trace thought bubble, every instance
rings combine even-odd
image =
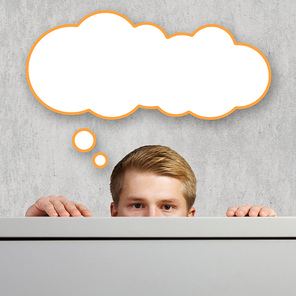
[[[108,163],[108,156],[107,158],[106,154],[102,153],[96,153],[93,157],[93,161],[92,159],[94,166],[96,166],[98,168],[104,168]]]
[[[139,108],[156,109],[169,116],[182,116],[188,114],[205,119],[216,119],[227,116],[235,110],[252,106],[261,100],[267,92],[270,85],[271,75],[269,63],[263,54],[253,46],[237,42],[228,30],[218,25],[207,25],[199,28],[192,33],[178,33],[168,36],[162,28],[152,23],[142,23],[135,25],[125,16],[111,11],[99,11],[85,17],[76,25],[65,25],[54,28],[42,35],[32,47],[27,60],[27,79],[34,96],[45,106],[55,112],[74,115],[89,112],[104,119],[116,119],[128,116]]]
[[[84,128],[77,130],[73,135],[72,139],[72,143],[75,148],[76,149],[81,152],[87,152],[91,151],[94,147],[96,143],[96,138],[94,133],[90,130],[86,128]]]

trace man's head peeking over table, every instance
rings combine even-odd
[[[185,159],[173,150],[164,146],[155,145],[151,146],[143,146],[133,151],[123,158],[115,167],[112,173],[111,178],[110,188],[113,200],[111,204],[111,216],[133,216],[137,217],[141,216],[148,217],[186,216],[193,217],[195,212],[193,206],[196,196],[196,177],[190,166]]]
[[[196,178],[194,173],[190,166],[184,158],[175,151],[168,147],[159,145],[149,145],[140,147],[131,152],[122,159],[115,167],[111,175],[110,189],[113,201],[110,207],[112,217],[120,216],[125,217],[193,217],[195,213],[195,209],[193,206],[196,196]],[[52,196],[39,198],[26,212],[26,216],[48,216],[55,217],[82,216],[89,217],[93,215],[85,206],[69,200],[63,196]],[[230,217],[233,216],[277,216],[273,209],[259,205],[254,206],[250,204],[238,207],[232,207],[228,208],[226,215]]]

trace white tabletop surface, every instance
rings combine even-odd
[[[296,238],[296,217],[278,217],[268,218],[256,217],[230,218],[226,217],[212,218],[137,218],[117,217],[99,218],[69,217],[71,218],[27,217],[21,218],[0,218],[0,238],[106,238]]]

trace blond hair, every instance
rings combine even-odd
[[[162,176],[167,176],[179,179],[182,185],[181,190],[187,204],[188,211],[193,206],[196,196],[196,178],[194,173],[190,166],[184,158],[175,151],[168,147],[159,145],[146,145],[138,148],[128,154],[115,166],[111,175],[110,190],[116,209],[118,205],[120,196],[124,186],[124,178],[126,170],[134,170],[141,173],[146,172],[150,172]]]

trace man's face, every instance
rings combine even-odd
[[[115,208],[114,202],[111,203],[111,216],[142,217],[193,217],[195,212],[193,206],[188,213],[186,201],[182,194],[180,180],[172,177],[162,176],[147,172],[148,173],[140,173],[129,169],[125,174],[125,185],[119,199],[118,209]]]

